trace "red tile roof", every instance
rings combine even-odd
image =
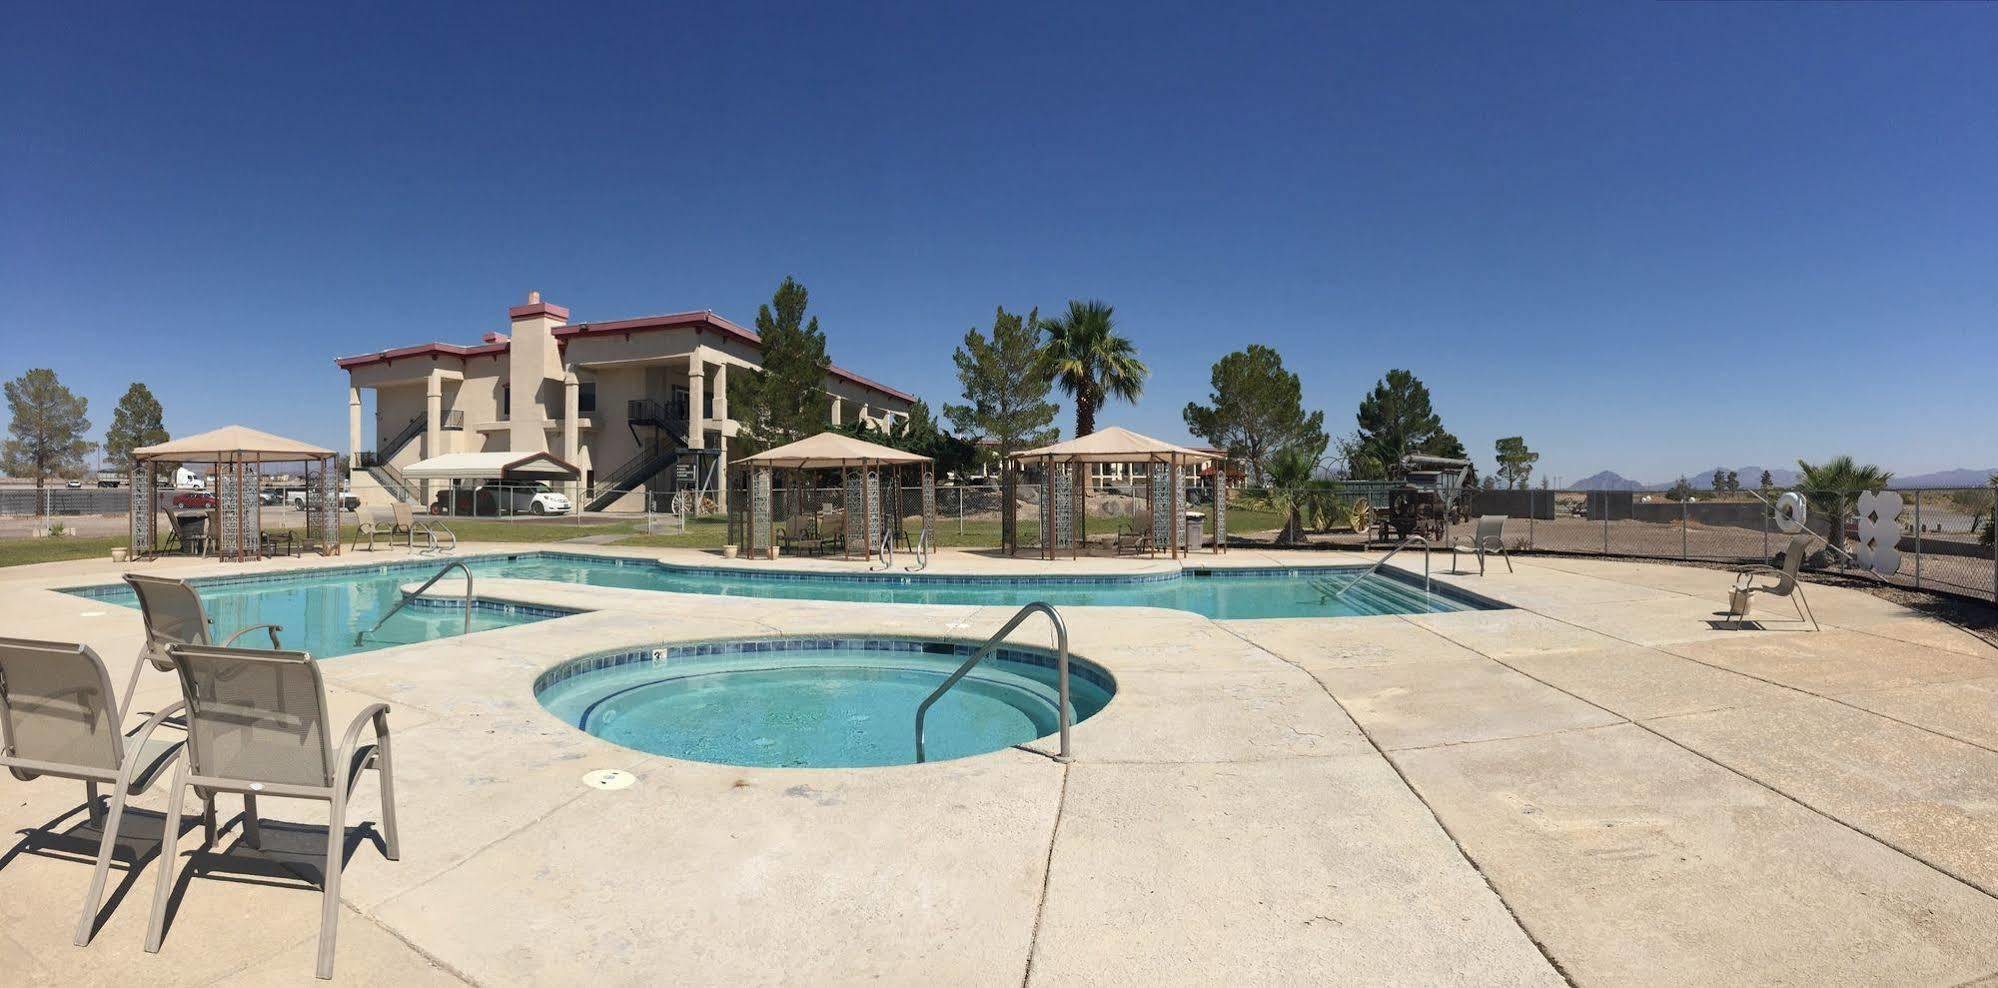
[[[576,336],[652,331],[692,326],[733,336],[753,346],[761,347],[761,340],[757,333],[708,311],[693,311],[594,323],[577,323],[556,327],[553,332],[559,345]],[[505,352],[509,344],[503,342],[474,346],[461,346],[438,342],[385,350],[374,353],[338,358],[335,365],[345,369],[412,356],[429,354],[462,357]],[[833,375],[873,391],[911,403],[919,400],[914,396],[835,365],[829,369]]]

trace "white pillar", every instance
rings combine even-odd
[[[576,373],[573,368],[566,370],[562,379],[563,391],[562,459],[573,465],[577,463],[579,440],[579,399],[580,383]],[[568,492],[573,512],[579,514],[582,508],[582,494],[578,482],[572,481],[564,485]]]
[[[688,359],[688,415],[686,444],[689,448],[698,450],[704,448],[705,422],[705,379],[704,348],[697,347]]]
[[[728,506],[728,440],[727,425],[729,418],[727,392],[729,364],[720,362],[716,367],[714,385],[714,417],[719,435],[715,474],[715,497],[720,512],[726,514]]]
[[[426,424],[424,458],[439,456],[442,452],[442,374],[433,370],[426,378]],[[432,483],[426,479],[423,483],[423,498],[426,505],[432,502]]]
[[[831,397],[829,421],[831,425],[835,427],[842,425],[842,416],[841,399],[836,395]]]
[[[357,463],[362,437],[362,401],[359,388],[350,384],[349,389],[349,462],[351,471]]]

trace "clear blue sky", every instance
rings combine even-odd
[[[1381,372],[1406,365],[1431,385],[1444,418],[1489,469],[1493,439],[1522,433],[1561,479],[1607,468],[1650,481],[1717,464],[1775,464],[1847,451],[1907,473],[1998,461],[1998,5],[1380,4],[1243,12],[1211,4],[1078,12],[1070,4],[625,8],[392,5],[145,5],[117,11],[8,0],[8,56],[0,66],[0,375],[46,365],[87,396],[100,430],[127,382],[143,379],[161,396],[176,434],[234,421],[345,447],[344,381],[332,357],[429,339],[472,343],[531,288],[590,320],[707,307],[745,324],[786,273],[805,281],[838,362],[941,403],[957,397],[949,351],[996,306],[1056,308],[1071,296],[1108,299],[1155,373],[1139,406],[1110,408],[1103,421],[1183,438],[1182,405],[1205,396],[1211,361],[1250,341],[1278,347],[1337,432]]]

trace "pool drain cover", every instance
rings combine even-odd
[[[602,790],[619,790],[628,788],[634,784],[636,780],[632,774],[618,770],[598,770],[587,773],[583,778],[584,784],[590,788]]]

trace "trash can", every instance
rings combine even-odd
[[[1205,516],[1204,512],[1188,510],[1184,515],[1185,532],[1185,547],[1190,550],[1202,547],[1204,539],[1204,524]]]

